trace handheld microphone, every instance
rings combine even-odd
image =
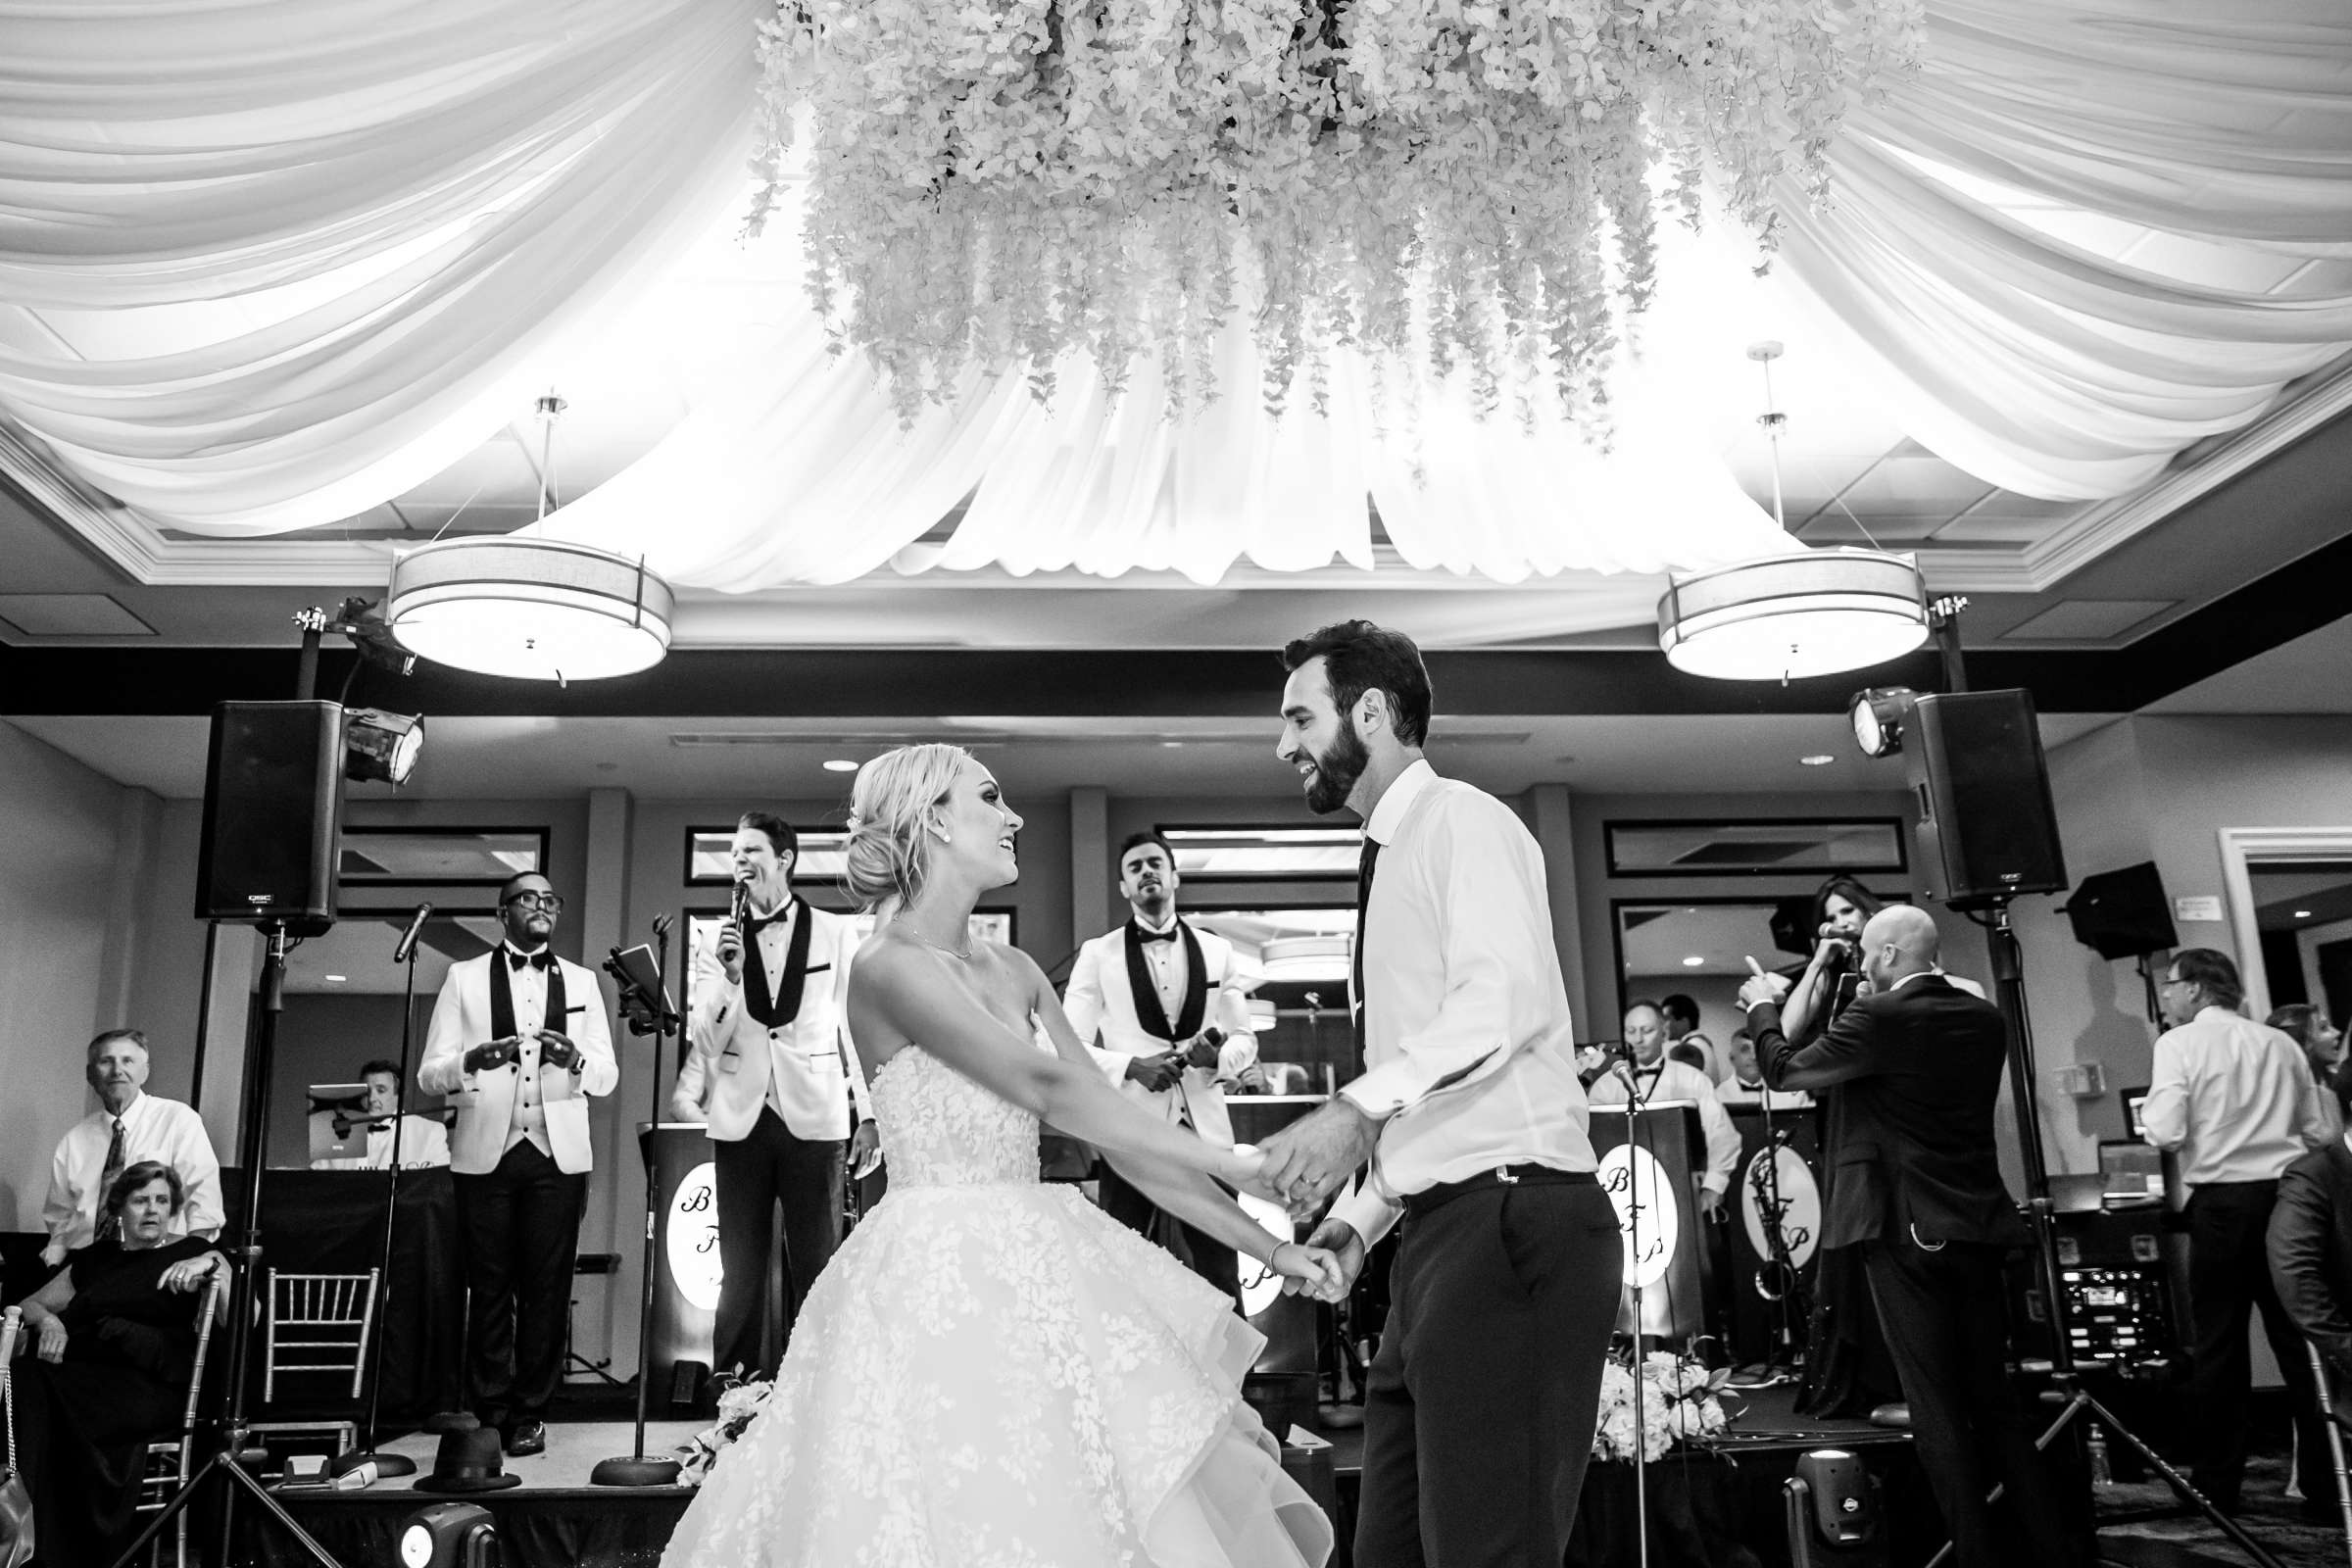
[[[392,960],[396,965],[409,961],[420,934],[422,926],[433,911],[434,906],[428,902],[419,904],[414,912],[409,923],[399,941]]]
[[[730,918],[740,932],[748,930],[750,915],[750,878],[746,875],[738,875],[733,884],[730,906]]]

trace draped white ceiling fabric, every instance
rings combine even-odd
[[[104,491],[201,532],[267,534],[335,520],[378,504],[445,467],[497,429],[520,374],[564,331],[644,287],[740,201],[751,119],[758,0],[566,0],[562,6],[463,0],[0,0],[0,407]]]
[[[759,0],[247,0],[0,1],[0,410],[100,488],[193,532],[259,535],[338,521],[441,470],[503,423],[518,376],[609,317],[741,202]],[[2118,496],[2147,482],[2186,444],[2254,419],[2289,381],[2352,350],[2352,7],[2341,0],[1929,0],[1927,61],[1916,80],[1848,119],[1827,206],[1788,193],[1779,273],[1870,370],[1908,434],[1990,483],[2053,500]],[[1085,366],[1063,366],[1055,406],[1039,410],[1014,377],[979,382],[903,430],[856,358],[834,356],[808,311],[754,327],[676,430],[638,465],[551,516],[547,531],[644,556],[679,583],[736,590],[846,580],[881,566],[1176,571],[1211,583],[1242,558],[1277,571],[1373,560],[1366,496],[1406,562],[1508,581],[1572,570],[1642,573],[1760,554],[1787,542],[1713,461],[1672,442],[1672,405],[1626,418],[1606,459],[1557,424],[1472,420],[1442,387],[1424,390],[1417,422],[1379,416],[1364,368],[1337,362],[1327,416],[1258,411],[1247,333],[1228,335],[1224,400],[1194,425],[1167,427],[1146,374],[1113,406]],[[968,496],[963,521],[944,549],[908,548]]]

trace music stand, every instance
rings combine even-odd
[[[681,1467],[675,1459],[647,1457],[645,1447],[655,1304],[655,1264],[661,1241],[659,1137],[645,1141],[646,1217],[644,1231],[638,1377],[632,1453],[600,1460],[591,1473],[591,1485],[622,1487],[673,1486],[677,1484]],[[663,1039],[680,1029],[683,1021],[671,1005],[665,989],[670,917],[664,912],[654,920],[655,949],[612,950],[603,966],[617,984],[619,1004],[630,1033],[653,1038],[652,1105],[650,1121],[658,1127],[662,1120],[662,1049]]]

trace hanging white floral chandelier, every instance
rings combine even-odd
[[[904,417],[956,391],[964,371],[1020,371],[1047,398],[1060,354],[1086,352],[1115,388],[1140,361],[1157,364],[1173,415],[1215,396],[1210,349],[1221,326],[1246,311],[1257,343],[1268,410],[1280,414],[1304,373],[1308,400],[1320,403],[1326,355],[1339,346],[1367,352],[1406,396],[1420,375],[1463,373],[1482,411],[1550,388],[1572,417],[1603,413],[1610,351],[1651,292],[1658,222],[1698,218],[1702,182],[1769,246],[1776,180],[1819,191],[1823,151],[1854,97],[1881,89],[1916,60],[1922,24],[1913,0],[783,0],[762,35],[761,218],[775,195],[797,110],[813,123],[803,222],[814,301],[845,344],[870,356]]]

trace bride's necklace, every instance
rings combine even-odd
[[[922,944],[967,964],[973,961],[974,954],[971,950],[960,951],[936,941],[923,933],[906,919],[901,917],[894,922]]]

